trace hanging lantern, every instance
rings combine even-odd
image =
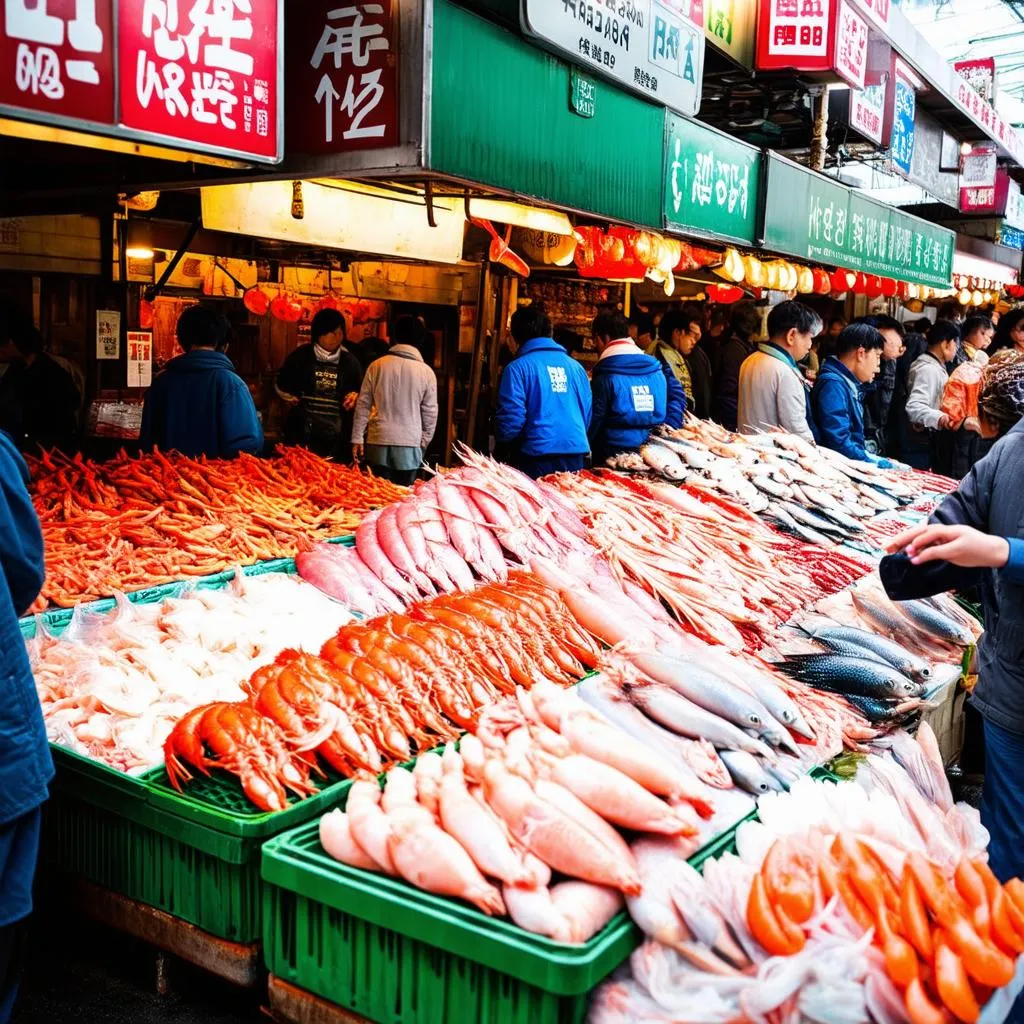
[[[811,294],[815,289],[815,276],[813,271],[809,267],[802,266],[797,269],[797,291],[802,294]]]
[[[644,231],[639,231],[633,239],[632,254],[638,262],[650,270],[657,266],[658,260],[657,235]]]
[[[909,290],[911,286],[908,282],[898,281],[896,287],[896,293],[899,299],[904,300],[912,297],[910,294]]]
[[[896,280],[889,278],[881,278],[881,294],[888,299],[896,296],[898,286]]]
[[[624,262],[627,257],[627,236],[609,232],[602,236],[601,253],[602,258],[611,264],[618,264]]]
[[[741,287],[714,284],[710,284],[707,289],[707,296],[709,301],[724,304],[730,304],[740,300],[744,296],[744,291]]]
[[[828,295],[832,290],[832,281],[831,276],[828,272],[821,268],[813,268],[812,272],[813,280],[813,292],[820,295]]]
[[[766,287],[770,290],[779,290],[780,286],[780,266],[776,261],[764,263],[764,282]]]
[[[564,267],[572,263],[577,245],[577,238],[573,235],[565,235],[547,231],[520,229],[516,230],[516,245],[534,263]]]
[[[757,288],[764,287],[766,283],[766,274],[764,266],[755,256],[750,255],[743,258],[743,262],[746,282],[752,286]]]
[[[980,290],[976,289],[972,292],[971,303],[974,306],[981,306],[984,302],[984,295]]]
[[[743,281],[746,271],[744,260],[735,248],[730,248],[725,251],[723,265],[714,268],[713,273],[729,281],[736,283]]]
[[[968,288],[962,288],[957,295],[957,300],[960,305],[966,306],[971,303],[972,293]]]
[[[289,323],[296,323],[300,321],[303,315],[304,305],[300,300],[293,296],[282,293],[273,299],[270,305],[270,312],[278,320]]]
[[[669,270],[674,270],[682,260],[682,244],[678,239],[672,238],[666,238],[664,241],[668,251]]]

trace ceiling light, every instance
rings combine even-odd
[[[960,152],[962,156],[970,155],[973,149],[973,145],[967,141],[963,141],[960,145]]]

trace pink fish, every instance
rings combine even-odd
[[[321,844],[326,852],[335,859],[351,867],[369,871],[381,871],[380,867],[358,844],[352,835],[348,815],[340,810],[336,809],[322,816],[319,826],[319,836]]]
[[[415,589],[398,571],[382,547],[378,538],[377,529],[383,510],[374,510],[362,520],[355,533],[357,551],[363,561],[372,573],[391,591],[400,596],[407,602],[417,600],[419,596]]]
[[[398,519],[398,504],[390,504],[382,510],[376,524],[376,536],[381,548],[391,563],[405,579],[409,580],[421,593],[431,596],[436,596],[436,590],[427,576],[418,568],[402,533]]]

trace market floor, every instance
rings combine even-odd
[[[45,908],[35,919],[29,946],[27,968],[12,1024],[257,1024],[268,1020],[260,1012],[260,994],[243,992],[169,957],[169,996],[156,995],[156,955],[151,948],[109,929],[72,917],[62,916],[57,908]]]

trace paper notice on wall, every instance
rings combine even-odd
[[[97,319],[96,334],[96,358],[100,360],[117,360],[120,355],[120,333],[121,315],[119,311],[105,310],[98,310],[96,315]]]
[[[127,388],[145,388],[150,386],[152,382],[152,362],[153,334],[149,331],[129,331],[127,335]]]

